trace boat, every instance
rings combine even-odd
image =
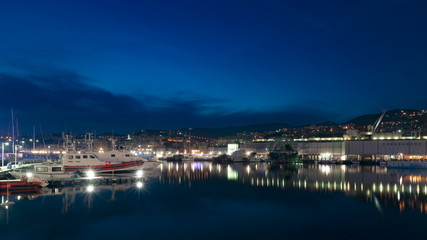
[[[9,191],[0,191],[0,196],[5,197],[5,196],[10,197],[17,197],[26,198],[34,196],[40,195],[43,188],[42,188],[36,187],[38,188],[21,189],[13,190],[9,189]]]
[[[88,171],[101,172],[106,172],[129,171],[141,169],[144,163],[143,159],[133,155],[129,152],[121,150],[113,150],[113,151],[94,153],[96,152],[68,152],[62,156],[62,161],[65,172],[75,172],[79,171],[84,172]]]
[[[36,189],[41,187],[42,183],[41,181],[29,181],[25,178],[20,178],[22,179],[4,180],[0,180],[0,191],[11,190],[9,191],[18,190],[25,190]]]
[[[36,177],[43,181],[46,181],[58,179],[72,179],[77,177],[77,174],[68,172],[65,172],[65,168],[64,168],[63,164],[55,163],[42,163],[38,164],[35,164],[30,167],[18,169],[12,171],[8,173],[12,175],[12,176],[19,179],[19,178],[24,177]]]
[[[146,159],[145,161],[144,159],[144,164],[142,168],[144,170],[154,170],[160,167],[160,165],[162,162],[157,160],[151,159]]]
[[[86,172],[90,171],[95,172],[123,172],[137,170],[141,170],[144,163],[144,160],[128,151],[123,149],[115,149],[114,140],[112,144],[114,150],[106,151],[101,150],[97,152],[93,151],[94,147],[93,134],[87,133],[85,137],[85,140],[87,144],[87,150],[81,151],[76,151],[73,143],[68,135],[64,135],[64,148],[66,149],[66,153],[62,155],[61,160],[65,172]]]
[[[231,162],[236,162],[234,163],[243,162],[247,163],[252,162],[259,162],[261,161],[257,158],[256,157],[256,153],[254,152],[246,152],[242,150],[238,150],[229,155],[224,156]],[[206,158],[205,159],[206,161]],[[212,160],[213,162],[213,159]]]

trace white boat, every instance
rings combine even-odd
[[[242,150],[237,150],[230,155],[230,159],[234,162],[259,162],[259,160],[255,158],[256,154],[257,153],[248,153]]]
[[[39,179],[43,181],[46,180],[46,181],[50,180],[59,179],[68,179],[75,178],[78,176],[74,173],[65,172],[64,166],[61,164],[42,163],[40,164],[34,164],[33,166],[25,168],[17,169],[8,173],[12,174],[11,175],[18,179],[22,177],[34,178]]]
[[[113,151],[101,152],[97,153],[93,152],[68,152],[62,156],[62,161],[65,172],[75,172],[79,171],[84,172],[86,171],[103,172],[129,171],[142,169],[142,166],[144,163],[143,159],[134,155],[129,152],[120,150],[115,150]]]
[[[94,143],[92,134],[89,133],[85,135],[85,140],[87,144],[87,150],[83,151],[76,151],[74,145],[68,136],[64,134],[64,147],[67,151],[61,158],[65,172],[85,172],[89,171],[98,172],[120,172],[137,170],[141,170],[144,163],[143,159],[125,150],[115,150],[115,145],[113,140],[112,142],[113,150],[109,151],[101,151],[97,152],[93,151],[94,147],[93,146]]]

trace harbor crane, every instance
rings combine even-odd
[[[384,116],[387,110],[383,110],[381,115],[380,116],[373,125],[372,129],[372,133],[373,135],[376,131]]]

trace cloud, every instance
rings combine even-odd
[[[56,71],[48,71],[44,74],[34,73],[18,76],[4,73],[0,74],[0,87],[1,91],[0,102],[2,125],[2,132],[7,132],[10,115],[10,108],[13,107],[16,115],[19,119],[21,131],[30,132],[33,125],[41,125],[47,132],[59,132],[65,130],[76,132],[95,130],[99,132],[108,132],[112,130],[124,133],[140,129],[173,129],[187,127],[218,127],[259,123],[282,122],[294,124],[303,124],[325,120],[328,114],[316,109],[297,107],[281,111],[261,113],[255,112],[244,112],[230,113],[220,106],[223,102],[219,99],[211,99],[188,93],[182,93],[178,96],[168,96],[163,98],[144,94],[137,96],[132,96],[113,93],[92,85],[93,80],[72,72],[54,70]]]

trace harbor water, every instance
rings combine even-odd
[[[217,164],[209,162],[195,162],[173,163],[164,162],[157,169],[144,172],[144,179],[135,179],[133,174],[119,176],[116,181],[87,181],[49,187],[33,192],[2,193],[2,202],[15,202],[11,205],[3,204],[0,210],[0,239],[197,239],[311,239],[321,237],[327,239],[392,239],[414,237],[418,239],[427,237],[427,170],[401,170],[375,166],[296,164]]]

